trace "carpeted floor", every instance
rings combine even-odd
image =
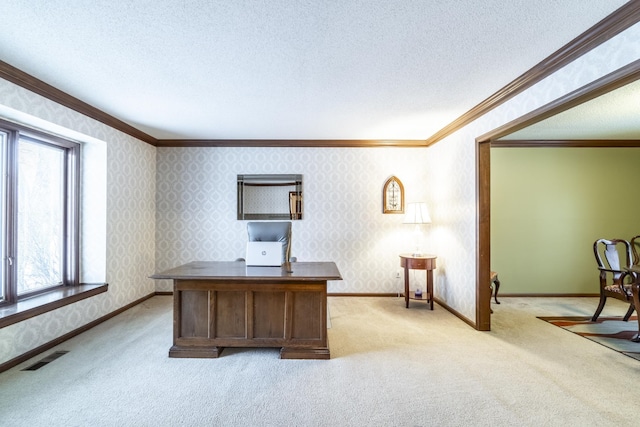
[[[632,316],[628,322],[623,321],[621,317],[601,317],[595,322],[591,321],[591,316],[577,316],[572,317],[538,317],[541,319],[561,328],[598,343],[635,359],[640,360],[640,343],[630,341],[638,332],[638,326],[637,317]]]
[[[330,360],[279,360],[279,349],[226,349],[219,359],[177,359],[167,357],[172,341],[172,297],[157,296],[26,362],[0,374],[0,423],[3,427],[232,426],[358,427],[363,426],[488,426],[615,427],[639,425],[635,402],[640,401],[640,366],[637,361],[540,320],[535,316],[587,316],[595,310],[598,298],[503,298],[500,305],[493,304],[492,332],[477,332],[437,304],[432,312],[425,304],[414,303],[406,310],[403,298],[330,297],[331,328],[329,332]],[[22,370],[57,350],[67,352],[34,372]],[[627,308],[614,302],[606,305],[604,317],[621,316]],[[621,397],[616,405],[613,396]]]

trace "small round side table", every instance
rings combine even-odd
[[[404,293],[406,308],[409,308],[409,299],[420,300],[425,300],[429,302],[430,308],[433,311],[433,271],[436,267],[436,260],[437,256],[428,254],[416,255],[409,253],[403,253],[399,255],[400,257],[400,265],[404,270]],[[422,270],[426,270],[426,283],[427,289],[422,295],[416,296],[414,292],[410,292],[409,279],[409,269]]]

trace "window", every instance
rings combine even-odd
[[[35,295],[65,286],[79,284],[78,254],[79,230],[78,209],[80,144],[37,132],[0,121],[0,155],[2,175],[0,194],[2,245],[1,250],[2,260],[0,267],[2,286],[0,293],[0,304],[11,304]]]

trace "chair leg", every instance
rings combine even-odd
[[[497,297],[500,285],[500,281],[498,279],[498,273],[494,271],[490,271],[490,282],[489,284],[490,288],[490,292],[489,299],[491,303],[491,297],[493,293],[495,300],[496,304],[500,304],[500,303],[497,299]],[[491,310],[491,313],[493,313],[493,310]]]
[[[600,297],[600,301],[595,313],[594,314],[591,320],[592,321],[596,321],[604,307],[606,300],[607,297],[601,294]]]
[[[633,305],[636,309],[640,309],[640,284],[639,279],[636,274],[634,282],[632,286],[632,295]],[[633,342],[640,342],[640,314],[637,318],[638,328],[638,332],[632,339]]]
[[[491,297],[494,289],[493,288],[492,283],[490,283],[489,286],[490,291],[489,298],[489,305],[491,305]],[[493,313],[493,311],[490,307],[490,313]]]
[[[628,310],[623,319],[624,321],[628,321],[635,309],[633,301],[630,305]]]

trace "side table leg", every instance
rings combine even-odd
[[[404,269],[404,290],[405,302],[406,308],[409,308],[409,270],[406,266]]]
[[[427,279],[426,277],[427,283],[427,290],[429,297],[430,310],[434,310],[434,304],[433,283],[433,270],[428,270],[426,271]]]

